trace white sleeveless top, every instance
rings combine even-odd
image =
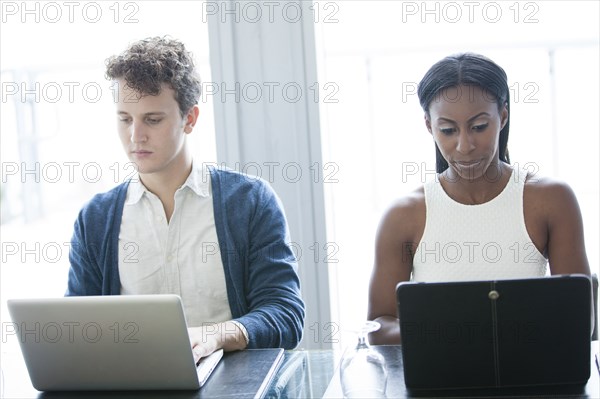
[[[426,222],[423,236],[414,255],[412,280],[427,282],[486,280],[539,277],[547,275],[547,260],[537,249],[530,238],[525,227],[523,204],[523,193],[527,170],[514,169],[506,186],[498,196],[486,203],[475,205],[467,205],[456,202],[448,196],[437,179],[424,185],[426,208]]]

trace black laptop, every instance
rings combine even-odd
[[[410,392],[447,390],[492,389],[551,386],[583,386],[590,377],[590,352],[592,292],[590,277],[583,275],[566,275],[531,279],[438,283],[401,282],[396,287],[402,344],[402,351],[405,385]]]

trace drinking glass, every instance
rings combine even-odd
[[[384,357],[370,346],[368,342],[368,333],[379,330],[380,326],[378,322],[370,321],[366,321],[360,329],[356,331],[358,340],[357,344],[353,347],[349,347],[345,352],[342,358],[340,368],[340,375],[342,391],[345,398],[384,398],[385,396],[387,381],[387,369]]]

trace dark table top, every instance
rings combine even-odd
[[[591,348],[591,363],[590,378],[584,387],[571,386],[567,387],[563,386],[507,389],[497,390],[481,390],[430,392],[421,392],[417,394],[412,394],[407,391],[404,381],[401,346],[372,346],[385,357],[388,371],[388,382],[386,392],[387,398],[434,397],[448,397],[507,398],[592,398],[596,399],[600,398],[600,374],[595,362],[595,355],[599,351],[598,341],[593,341]],[[323,397],[328,398],[339,398],[343,397],[339,373],[337,369]]]
[[[297,350],[284,352],[284,357],[279,368],[266,392],[265,397],[272,398],[342,398],[342,394],[338,369],[341,352],[332,350]],[[32,387],[20,352],[3,353],[1,359],[2,373],[2,389],[0,398],[120,398],[176,398],[187,399],[204,397],[202,391],[164,392],[156,391],[134,392],[97,392],[75,393],[41,393]],[[504,392],[502,397],[539,397],[600,398],[600,382],[599,373],[593,358],[599,349],[597,340],[592,345],[592,360],[591,376],[586,386],[578,390],[559,390],[552,388],[524,391]],[[375,346],[377,350],[385,356],[389,374],[387,392],[387,398],[410,397],[404,385],[401,351],[401,346]],[[467,393],[455,392],[453,397],[496,397],[498,393],[474,392]],[[254,394],[243,395],[243,389],[238,397],[252,397]],[[231,360],[236,358],[225,356],[224,361]],[[443,396],[449,396],[448,392]]]
[[[208,386],[212,381],[210,377],[205,387],[198,391],[149,391],[133,392],[129,391],[109,392],[40,392],[32,387],[24,361],[20,352],[10,351],[3,351],[0,359],[1,375],[0,398],[67,398],[71,399],[104,398],[117,399],[121,398],[176,399],[192,399],[210,397],[239,398],[254,397],[255,391],[250,392],[238,381],[232,381],[230,385],[216,390]],[[284,352],[280,366],[264,393],[267,398],[304,398],[322,397],[335,371],[340,355],[334,350],[298,350]],[[241,352],[226,353],[222,361],[215,370],[211,378],[215,377],[220,367],[222,371],[230,366],[244,361],[241,357]],[[253,367],[249,366],[247,373],[250,379],[253,374]],[[221,392],[216,397],[214,392]]]

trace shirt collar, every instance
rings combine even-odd
[[[139,178],[139,174],[138,176],[132,178],[129,184],[125,205],[133,205],[139,202],[142,197],[148,191]]]
[[[179,190],[185,189],[187,187],[200,197],[210,197],[210,174],[207,168],[202,167],[202,163],[198,164],[194,162],[192,164],[192,169],[190,174]],[[140,200],[145,194],[149,193],[149,191],[140,180],[139,175],[131,180],[129,186],[125,205],[133,205],[140,201]]]
[[[203,167],[202,163],[193,162],[192,166],[192,170],[186,181],[181,188],[188,187],[197,195],[201,197],[210,197],[210,174],[207,168]]]

